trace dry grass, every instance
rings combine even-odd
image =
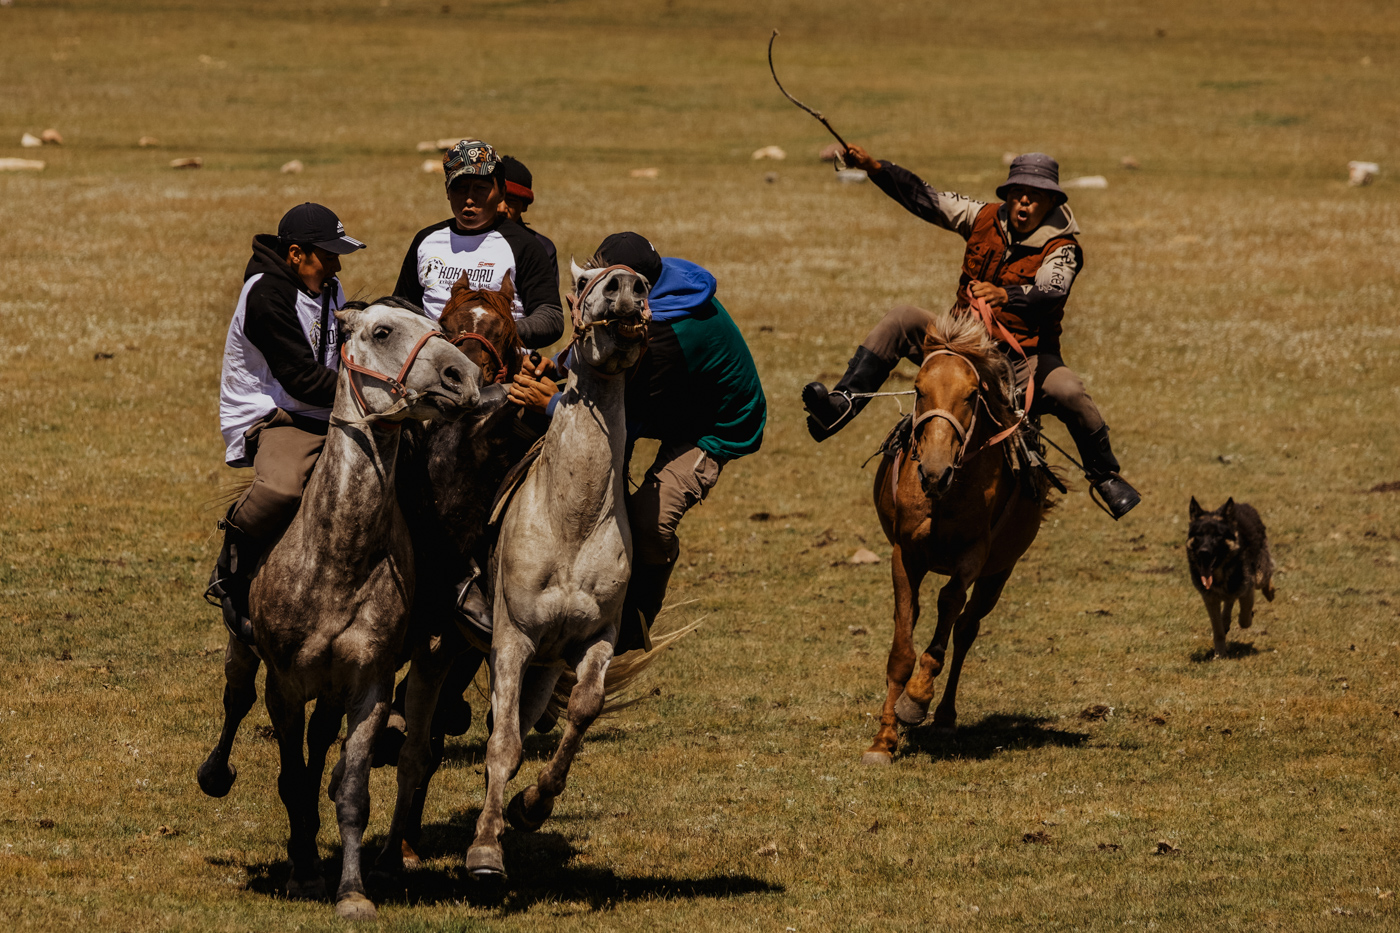
[[[427,867],[379,895],[387,928],[855,930],[940,927],[1382,929],[1394,923],[1400,591],[1400,495],[1366,491],[1400,476],[1395,163],[1400,36],[1387,3],[1054,3],[1018,9],[946,4],[535,3],[358,0],[339,4],[26,2],[0,9],[0,155],[23,155],[17,137],[55,124],[67,138],[42,175],[0,176],[0,437],[0,916],[23,928],[202,929],[329,928],[330,908],[279,899],[286,820],[274,793],[275,751],[253,713],[235,750],[241,780],[222,802],[200,796],[192,772],[216,733],[221,625],[196,597],[214,554],[211,503],[234,475],[221,464],[215,413],[219,354],[250,238],[300,199],[330,203],[371,249],[346,263],[350,292],[387,292],[412,231],[444,216],[440,182],[417,171],[416,140],[476,132],[530,163],[541,199],[531,217],[569,254],[588,255],[606,231],[634,228],[718,273],[723,299],[752,341],[773,411],[763,453],[730,466],[713,498],[686,520],[677,618],[709,617],[653,674],[664,693],[597,729],[546,832],[507,838],[512,892],[493,900],[460,872],[481,789],[482,726],[453,748],[428,808]],[[989,197],[1005,150],[1055,152],[1068,175],[1108,174],[1111,188],[1074,194],[1089,261],[1068,321],[1067,352],[1102,404],[1144,505],[1116,526],[1075,493],[1044,528],[970,657],[955,741],[914,731],[892,769],[863,771],[890,630],[888,567],[843,564],[858,545],[886,556],[860,464],[892,420],[889,401],[820,448],[803,431],[796,391],[815,374],[834,376],[875,316],[897,301],[937,306],[950,298],[960,245],[861,186],[840,187],[813,157],[823,133],[770,87],[762,47],[775,24],[784,81],[851,137],[949,187]],[[1229,495],[1256,505],[1270,527],[1280,591],[1227,661],[1206,663],[1210,626],[1183,573],[1184,504],[1193,493],[1211,508]],[[1344,187],[1347,159],[1378,160],[1386,173],[1369,189]],[[371,839],[384,830],[392,777],[378,773]],[[776,142],[789,161],[752,163],[750,151]],[[202,171],[172,172],[170,158],[198,155]],[[301,176],[276,173],[292,157],[308,166]],[[524,778],[549,746],[533,740]]]

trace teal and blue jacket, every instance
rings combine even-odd
[[[760,448],[766,421],[766,401],[753,358],[740,331],[716,296],[717,279],[704,268],[683,259],[663,258],[663,272],[648,294],[651,313],[646,352],[627,376],[625,402],[629,446],[641,437],[676,443],[692,443],[720,461],[728,461],[754,453]]]

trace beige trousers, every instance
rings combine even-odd
[[[272,537],[290,523],[299,506],[306,484],[325,443],[326,422],[294,415],[279,409],[250,428],[245,434],[247,448],[253,453],[254,481],[230,510],[227,521],[248,536],[261,540]]]
[[[633,540],[634,562],[648,564],[670,564],[679,557],[678,525],[686,512],[705,498],[718,481],[723,464],[695,445],[663,443],[638,489],[629,496],[628,509]]]

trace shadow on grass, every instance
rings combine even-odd
[[[590,855],[574,847],[562,834],[548,832],[523,834],[508,830],[503,839],[508,882],[482,882],[468,875],[462,863],[472,840],[478,810],[457,813],[449,822],[425,826],[418,852],[435,863],[396,877],[368,874],[365,879],[368,892],[377,905],[432,905],[445,902],[464,902],[508,915],[523,912],[538,902],[580,901],[597,911],[621,902],[654,899],[726,898],[759,893],[783,893],[785,887],[742,873],[687,878],[662,875],[622,876],[605,867],[583,863]],[[273,898],[284,897],[291,866],[285,861],[247,864],[248,890]],[[336,889],[342,867],[339,846],[322,863],[328,893]],[[365,846],[364,864],[372,864],[382,846],[382,839]],[[441,865],[444,858],[453,864]]]
[[[952,736],[938,733],[928,725],[909,729],[904,735],[905,754],[923,754],[934,760],[953,760],[960,759],[985,760],[1003,751],[1038,748],[1050,746],[1074,748],[1083,746],[1090,739],[1090,734],[1051,727],[1048,723],[1062,721],[1045,717],[1010,714],[990,714],[974,724],[959,727]]]
[[[486,736],[477,734],[465,742],[459,737],[450,737],[445,746],[443,760],[444,766],[477,766],[483,764],[486,754]],[[542,734],[532,731],[522,737],[523,761],[543,761],[551,758],[562,736],[562,726],[548,733]],[[588,732],[584,739],[584,746],[604,745],[618,740],[626,734],[618,729],[604,727]]]
[[[1260,654],[1259,650],[1251,643],[1227,641],[1225,659],[1237,659],[1249,657]],[[1213,648],[1209,647],[1203,647],[1192,651],[1189,656],[1190,661],[1194,663],[1204,663],[1215,660]]]

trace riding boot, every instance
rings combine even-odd
[[[254,646],[254,636],[249,614],[249,597],[250,577],[263,550],[263,543],[246,534],[225,519],[218,523],[225,533],[224,542],[204,595],[206,600],[221,607],[224,622],[230,633],[247,646]]]
[[[637,649],[651,650],[650,629],[662,607],[670,578],[675,565],[675,560],[659,564],[634,563],[624,603],[622,618],[615,654]]]
[[[879,391],[897,360],[893,363],[887,362],[862,345],[849,362],[846,372],[831,391],[819,382],[810,383],[802,389],[802,400],[808,413],[807,427],[814,440],[821,442],[838,432],[866,406],[870,399],[859,394]]]
[[[1070,424],[1070,432],[1075,441],[1084,466],[1086,478],[1102,499],[1111,516],[1116,520],[1124,516],[1141,501],[1141,496],[1119,473],[1119,463],[1112,451],[1109,439],[1109,430],[1106,425],[1087,435]]]

